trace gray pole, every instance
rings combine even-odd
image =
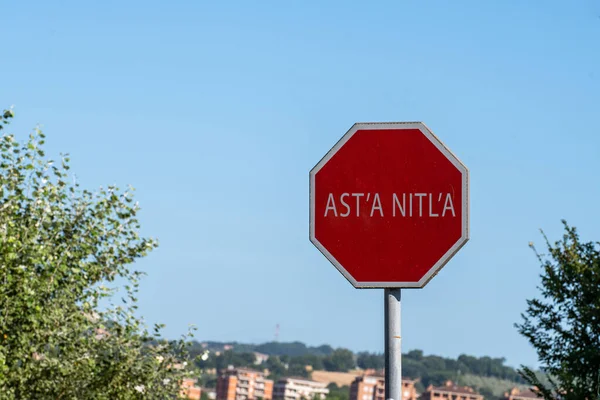
[[[402,393],[401,370],[401,289],[396,288],[392,289],[384,289],[385,339],[385,400],[402,400],[401,393]]]

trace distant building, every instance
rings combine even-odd
[[[385,400],[385,379],[381,376],[372,376],[366,375],[362,376],[356,377],[350,386],[350,395],[349,400]],[[417,395],[414,380],[404,379],[402,381],[402,400],[417,400]]]
[[[436,399],[453,400],[484,400],[483,396],[475,392],[472,388],[465,386],[457,386],[451,381],[447,381],[445,385],[440,387],[429,386],[424,393],[422,393],[419,400],[432,400]]]
[[[319,400],[325,400],[327,395],[330,392],[325,383],[317,382],[303,378],[293,378],[289,377],[278,380],[275,384],[273,391],[273,400]]]
[[[183,380],[181,386],[181,396],[187,399],[194,400],[200,400],[201,396],[201,388],[196,385],[197,381],[194,379],[187,378]]]
[[[522,400],[539,399],[535,392],[534,393],[531,389],[523,390],[519,390],[518,388],[514,388],[509,392],[504,393],[504,397],[501,398],[501,400]]]
[[[257,352],[254,352],[255,358],[256,359],[255,364],[257,365],[261,364],[269,359],[269,355]]]
[[[231,368],[224,371],[218,378],[217,383],[216,400],[254,400],[259,399],[268,400],[272,400],[273,390],[273,381],[265,378],[263,373],[249,369],[241,368],[235,369]]]

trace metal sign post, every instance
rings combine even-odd
[[[385,400],[402,400],[401,393],[402,393],[401,364],[401,288],[394,288],[392,289],[384,289],[384,302],[385,336]]]

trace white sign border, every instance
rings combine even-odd
[[[355,288],[423,288],[444,266],[466,243],[469,239],[469,172],[467,168],[423,122],[371,122],[369,123],[355,123],[316,165],[310,172],[309,193],[310,208],[309,235],[310,240],[319,250],[336,268]],[[315,237],[315,196],[314,192],[315,184],[315,177],[318,172],[358,130],[380,130],[389,129],[399,130],[418,129],[444,154],[461,173],[462,177],[462,228],[461,237],[437,262],[419,282],[357,282],[323,245]]]

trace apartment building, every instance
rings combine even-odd
[[[385,400],[385,381],[384,377],[378,376],[374,376],[364,375],[355,378],[350,387],[350,396],[349,400]],[[402,379],[402,400],[417,400],[417,395],[414,380]]]
[[[201,388],[196,385],[196,379],[184,378],[181,384],[181,396],[187,399],[192,400],[200,400],[201,396]]]
[[[326,383],[317,382],[303,378],[294,378],[290,377],[281,379],[275,383],[273,391],[273,400],[325,400],[329,390]]]
[[[472,388],[464,386],[457,386],[451,381],[447,381],[444,386],[436,387],[430,385],[425,392],[421,394],[420,400],[484,400],[483,396],[475,392]]]
[[[254,400],[258,399],[267,400],[272,400],[273,388],[273,381],[265,378],[263,373],[258,371],[242,368],[230,368],[225,371],[218,377],[217,386],[217,400]]]
[[[504,395],[501,400],[524,400],[539,399],[539,398],[531,389],[523,390],[519,390],[518,388],[514,388],[509,392],[504,393]]]

